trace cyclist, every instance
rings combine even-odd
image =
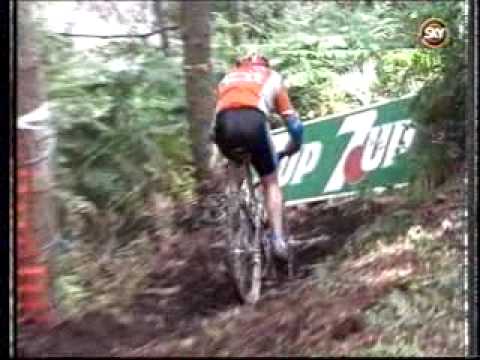
[[[292,105],[280,74],[270,68],[268,58],[258,54],[251,54],[236,61],[235,65],[224,77],[217,86],[217,94],[216,115],[214,131],[215,141],[224,156],[234,161],[236,156],[230,151],[239,147],[244,148],[251,156],[251,161],[260,178],[264,194],[267,214],[272,230],[270,237],[275,255],[280,258],[285,260],[287,256],[287,248],[283,233],[282,215],[283,207],[283,198],[277,175],[278,156],[274,148],[270,137],[268,119],[270,113],[275,111],[283,118],[291,138],[282,154],[291,155],[300,149],[303,138],[303,125]]]

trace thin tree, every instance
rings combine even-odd
[[[153,14],[155,15],[155,19],[156,27],[160,29],[164,28],[168,22],[168,14],[167,10],[168,10],[166,2],[162,0],[158,0],[153,2]],[[160,46],[166,57],[170,55],[170,43],[169,38],[168,31],[164,30],[160,32],[161,45]]]
[[[230,23],[234,25],[235,26],[231,28],[230,34],[232,41],[232,45],[234,46],[238,46],[241,44],[242,40],[241,34],[241,30],[238,25],[240,16],[240,2],[237,0],[230,0],[229,3],[229,10],[228,12]]]

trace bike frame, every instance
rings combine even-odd
[[[264,210],[263,193],[259,199],[258,188],[260,182],[253,182],[253,171],[248,157],[244,157],[240,166],[229,160],[227,166],[227,176],[230,188],[229,201],[229,230],[227,242],[228,259],[231,263],[230,267],[237,290],[241,298],[248,303],[254,303],[259,299],[262,281],[262,276],[272,272],[275,278],[277,277],[276,268],[272,253],[271,244],[267,241],[263,241],[265,228],[264,219]],[[240,216],[243,210],[247,224],[239,224],[239,230],[241,234],[241,227],[247,227],[247,234],[250,225],[253,229],[253,236],[247,235],[252,242],[236,238],[235,227],[233,222],[236,215]],[[245,289],[243,284],[245,272],[239,259],[243,254],[248,258],[251,254],[251,272],[250,279],[251,285],[250,289]],[[289,246],[288,273],[290,278],[293,274],[293,253]],[[265,265],[262,260],[262,249],[265,260]],[[232,182],[235,192],[231,192]]]

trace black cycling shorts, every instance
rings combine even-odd
[[[238,163],[238,159],[235,155],[238,148],[251,155],[250,159],[253,166],[261,177],[272,174],[276,170],[278,163],[277,156],[270,138],[267,119],[264,113],[257,109],[248,108],[225,110],[219,113],[216,118],[215,129],[215,140],[222,154],[226,157]]]

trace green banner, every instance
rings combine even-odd
[[[286,204],[289,205],[354,194],[365,188],[381,191],[387,187],[401,187],[407,185],[412,170],[405,156],[411,148],[415,135],[415,129],[412,124],[409,108],[413,95],[394,100],[376,104],[346,113],[304,122],[304,144],[300,152],[281,161],[279,168],[279,180],[284,192]],[[283,149],[290,137],[283,127],[272,131],[274,144],[277,150]]]

